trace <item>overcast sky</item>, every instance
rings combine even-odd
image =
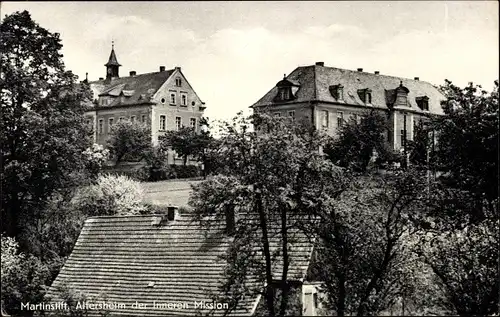
[[[498,1],[429,1],[410,1],[279,2],[2,2],[1,16],[26,9],[42,27],[61,34],[66,67],[84,79],[87,71],[91,81],[105,76],[105,63],[108,59],[113,39],[118,60],[123,65],[119,73],[125,77],[131,69],[141,73],[157,71],[161,64],[169,68],[181,65],[184,75],[207,106],[206,115],[212,119],[230,118],[239,110],[245,110],[273,87],[286,74],[292,72],[296,67],[323,61],[324,65],[355,70],[359,67],[370,72],[378,70],[383,74],[409,78],[417,76],[436,85],[442,84],[446,78],[461,86],[470,81],[480,84],[489,91],[498,77],[499,61]]]

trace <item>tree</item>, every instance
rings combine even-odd
[[[233,238],[227,257],[226,282],[221,287],[232,309],[245,294],[263,294],[267,316],[284,316],[290,306],[289,300],[293,290],[289,280],[295,278],[289,275],[289,269],[292,264],[293,241],[298,240],[303,222],[314,221],[311,211],[320,206],[325,196],[337,195],[344,185],[341,168],[336,167],[323,157],[318,150],[322,140],[316,131],[304,127],[287,125],[283,121],[265,116],[253,116],[254,123],[258,120],[258,125],[270,133],[257,133],[249,131],[250,122],[239,115],[225,126],[224,133],[220,140],[219,152],[216,158],[218,162],[217,175],[195,186],[190,202],[199,221],[213,228],[213,224],[204,222],[205,216],[210,215],[222,221],[227,217],[236,216],[236,226],[231,234]],[[277,264],[278,269],[272,272]]]
[[[123,160],[137,160],[143,158],[151,148],[151,133],[149,128],[144,124],[139,122],[121,121],[113,126],[107,143],[110,154],[114,159],[116,165]]]
[[[15,239],[1,235],[1,290],[2,316],[4,312],[20,316],[33,315],[32,311],[28,312],[21,310],[21,303],[33,302],[37,302],[41,301],[44,294],[42,286],[46,283],[49,275],[47,268],[37,258],[30,254],[26,254],[19,252],[19,248]]]
[[[184,167],[187,163],[188,156],[196,156],[199,158],[203,158],[204,150],[208,145],[210,141],[210,134],[203,132],[198,134],[192,127],[183,127],[176,131],[167,131],[164,138],[162,139],[160,147],[164,150],[167,150],[169,147],[175,151],[179,155],[183,158],[183,163]]]
[[[320,242],[317,252],[317,266],[314,270],[317,279],[323,281],[323,288],[327,296],[327,306],[340,316],[357,314],[358,316],[378,314],[394,305],[404,289],[408,286],[403,278],[401,269],[409,264],[406,260],[409,253],[404,246],[404,241],[410,238],[414,232],[409,219],[419,210],[425,201],[425,182],[420,172],[395,170],[382,174],[368,174],[353,180],[351,186],[336,199],[332,199],[325,203],[325,208],[319,209],[320,222],[319,226],[310,228],[316,233]]]
[[[425,219],[420,224],[425,233],[420,237],[419,246],[416,251],[432,270],[437,277],[454,312],[460,315],[488,315],[498,311],[499,276],[498,227],[500,223],[498,211],[498,80],[491,95],[471,83],[462,90],[447,80],[441,89],[447,97],[443,104],[445,115],[434,120],[432,127],[438,137],[435,153],[435,169],[440,173],[429,185],[429,203],[424,213]]]
[[[2,110],[0,139],[2,144],[1,157],[3,166],[1,178],[2,194],[2,231],[8,235],[17,237],[21,250],[28,252],[33,252],[30,246],[34,237],[30,232],[37,232],[44,220],[46,206],[51,197],[56,194],[70,191],[83,180],[79,177],[85,165],[82,152],[91,145],[91,134],[84,121],[85,104],[90,100],[90,91],[87,86],[75,84],[77,78],[70,71],[66,71],[59,51],[62,47],[58,33],[51,33],[34,22],[27,11],[13,13],[5,17],[0,26],[0,51],[2,70],[0,81]]]
[[[387,120],[382,114],[373,110],[363,114],[359,123],[356,120],[352,119],[340,128],[339,135],[337,138],[330,141],[325,148],[325,152],[334,164],[343,167],[347,167],[357,172],[365,172],[375,151],[377,152],[379,162],[383,162],[392,161],[396,159],[384,137],[387,130]]]

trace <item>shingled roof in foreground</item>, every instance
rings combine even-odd
[[[226,264],[221,258],[228,249],[231,238],[219,232],[204,232],[197,223],[191,221],[188,214],[178,214],[174,220],[158,226],[159,215],[94,217],[87,220],[70,256],[49,290],[48,295],[52,302],[60,300],[58,290],[61,285],[90,297],[105,298],[107,302],[124,304],[126,308],[109,309],[111,316],[133,316],[204,315],[211,310],[206,307],[195,307],[194,301],[212,303],[211,294],[217,294],[219,285],[223,281]],[[304,278],[308,267],[313,246],[304,238],[291,247],[291,264],[289,276],[300,280]],[[260,299],[258,295],[246,297],[231,315],[236,316],[248,316],[253,314]],[[153,307],[153,303],[189,303],[184,307]],[[135,301],[148,305],[142,308],[132,308]],[[216,316],[225,314],[223,309],[214,311]],[[278,279],[280,271],[276,270],[273,275]],[[90,315],[99,313],[91,310]],[[256,279],[249,276],[250,281]]]

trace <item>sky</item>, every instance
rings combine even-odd
[[[160,64],[169,69],[180,66],[187,79],[207,107],[205,115],[211,119],[229,119],[241,110],[249,113],[249,107],[297,67],[311,65],[321,60],[327,66],[354,70],[361,68],[368,72],[378,71],[382,74],[407,78],[418,77],[435,85],[441,85],[447,79],[462,87],[471,81],[491,92],[494,80],[499,79],[499,18],[497,1],[314,1],[243,2],[34,2],[1,2],[1,17],[16,11],[28,10],[37,23],[50,31],[61,33],[65,66],[84,80],[86,71],[91,81],[105,76],[105,66],[114,40],[121,76],[128,76],[129,71],[134,70],[139,74],[158,71]]]

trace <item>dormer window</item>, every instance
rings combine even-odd
[[[371,90],[367,88],[368,89],[359,89],[358,91],[358,95],[362,101],[366,104],[371,104],[372,102],[372,92]]]
[[[291,80],[284,78],[284,79],[277,83],[278,92],[274,99],[275,102],[286,101],[292,100],[295,99],[295,95],[298,90],[300,86],[299,84]]]
[[[330,92],[333,97],[337,100],[343,100],[343,94],[344,90],[342,89],[345,88],[341,85],[332,85],[334,86],[330,86]]]
[[[421,96],[423,97],[417,97],[416,100],[417,105],[421,110],[428,111],[429,109],[428,100],[430,99],[426,96]]]

